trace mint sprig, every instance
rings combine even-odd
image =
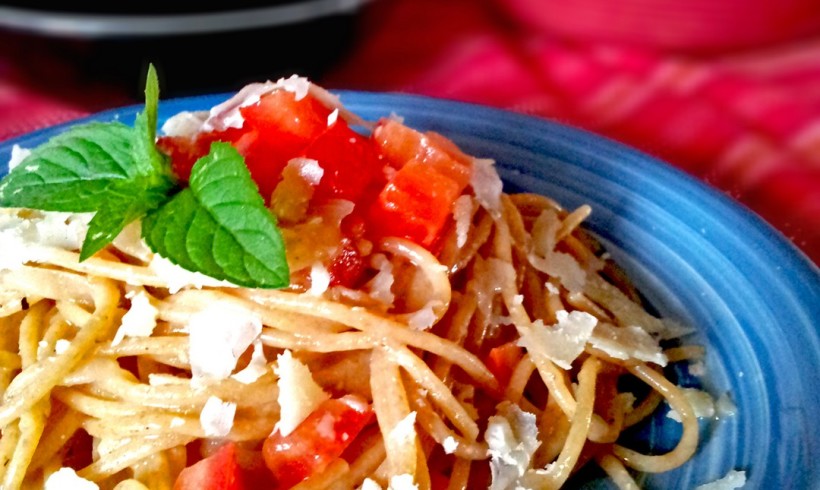
[[[282,239],[274,217],[265,206],[241,155],[227,143],[213,144],[210,153],[195,164],[188,188],[180,190],[166,157],[155,146],[159,93],[156,71],[150,65],[146,81],[144,110],[136,116],[134,128],[118,122],[96,122],[73,127],[38,147],[0,182],[0,207],[14,207],[67,212],[95,212],[79,256],[82,262],[111,242],[128,223],[143,217],[143,235],[152,250],[186,269],[249,287],[278,288],[289,284],[289,273]]]
[[[289,273],[286,262],[279,259],[284,256],[284,245],[274,217],[267,208],[241,156],[236,149],[227,143],[216,142],[212,144],[209,155],[199,159],[193,167],[188,187],[180,192],[159,210],[149,215],[143,222],[142,234],[150,248],[185,268],[196,270],[214,278],[229,281],[240,286],[278,288],[289,284]]]

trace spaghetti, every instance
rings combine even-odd
[[[131,225],[114,243],[84,262],[79,262],[78,244],[54,243],[38,235],[26,243],[27,255],[21,264],[0,266],[0,479],[4,489],[41,487],[57,474],[88,480],[105,489],[184,488],[181,475],[200,461],[214,461],[229,444],[235,466],[210,467],[212,481],[229,467],[243,474],[246,487],[341,488],[559,488],[581,469],[596,463],[619,488],[637,488],[632,471],[663,472],[687,462],[699,443],[696,415],[685,395],[663,375],[662,365],[700,355],[697,349],[678,348],[665,354],[657,340],[675,336],[674,327],[646,312],[634,287],[581,225],[591,208],[584,206],[569,212],[545,196],[492,192],[500,182],[490,163],[467,157],[438,135],[415,133],[394,120],[392,125],[473,172],[432,244],[407,237],[360,235],[351,241],[340,231],[351,212],[350,200],[330,199],[318,204],[302,195],[302,204],[279,209],[302,209],[280,220],[291,265],[291,285],[283,290],[241,289],[185,273],[148,250]],[[644,455],[619,443],[621,432],[647,418],[664,398],[680,417],[684,432],[676,447],[666,454]],[[0,216],[0,231],[56,225],[59,232],[83,230],[88,217],[6,208]],[[354,250],[361,266],[356,280],[346,284],[328,272],[341,249]],[[209,334],[238,349],[220,373],[216,354],[205,364],[196,348],[217,353],[219,346],[198,347]],[[332,428],[309,430],[312,419],[340,413]],[[301,445],[317,452],[286,462],[289,447]],[[323,239],[304,239],[309,232],[330,234],[335,242],[327,251]],[[623,391],[625,377],[646,385],[649,390]],[[320,442],[340,446],[336,454],[325,454]],[[336,108],[316,87],[312,96]],[[230,323],[237,336],[216,333]],[[286,176],[278,186],[293,185]]]

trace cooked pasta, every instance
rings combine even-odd
[[[352,244],[362,261],[358,279],[349,285],[327,280],[328,260],[343,246],[337,230],[328,252],[317,233],[341,229],[345,200],[328,200],[280,220],[291,270],[291,286],[280,290],[242,288],[186,273],[149,250],[132,223],[113,243],[86,261],[79,261],[79,242],[57,243],[35,233],[19,265],[0,263],[0,478],[3,488],[39,488],[67,468],[103,489],[173,488],[184,469],[213,456],[230,443],[248,487],[283,488],[558,488],[589,466],[598,464],[619,488],[636,488],[634,472],[664,472],[684,464],[698,448],[698,427],[695,412],[683,392],[663,375],[662,365],[702,355],[696,347],[663,351],[658,340],[675,335],[673,326],[647,313],[636,290],[582,224],[591,211],[587,205],[570,212],[543,195],[489,193],[473,178],[453,207],[438,238],[429,246],[398,236],[360,237]],[[679,414],[684,432],[675,449],[663,454],[642,454],[623,445],[620,434],[651,415],[663,399]],[[5,208],[0,216],[0,238],[5,255],[12,230],[48,228],[82,240],[88,216]],[[290,457],[282,444],[311,444],[311,434],[343,445],[338,454],[311,453],[304,458],[324,461],[300,476],[274,459]],[[338,425],[310,432],[310,422],[330,406],[363,414],[359,429],[341,433]],[[470,159],[448,145],[446,152],[475,166],[494,183],[497,178],[489,162]],[[433,147],[445,148],[443,137],[418,134]],[[622,387],[646,384],[634,394]]]

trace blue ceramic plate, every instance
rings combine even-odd
[[[694,459],[677,471],[642,477],[645,487],[687,489],[723,476],[731,469],[746,470],[749,481],[746,488],[815,488],[820,480],[820,424],[811,414],[820,410],[820,338],[820,271],[765,222],[721,194],[661,162],[602,137],[546,121],[483,107],[401,95],[342,92],[342,100],[351,110],[371,120],[396,112],[411,126],[441,132],[472,154],[495,159],[509,191],[528,191],[550,195],[569,209],[587,202],[595,209],[587,224],[630,275],[660,314],[697,328],[696,340],[707,345],[707,375],[700,381],[714,396],[727,392],[737,407],[737,415],[702,423],[702,444]],[[658,448],[671,447],[680,430],[677,423],[664,417],[663,409],[638,435],[639,443]],[[226,98],[225,94],[161,102],[160,121],[181,110],[205,110]],[[14,142],[30,149],[66,128],[65,124],[0,144],[0,161],[7,161]],[[130,124],[139,106],[101,113],[86,120],[119,120]],[[606,488],[599,472],[591,471],[572,481],[577,487]],[[681,372],[683,383],[695,381]]]

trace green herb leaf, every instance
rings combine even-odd
[[[142,234],[151,249],[183,268],[246,287],[275,288],[287,286],[289,282],[289,272],[282,238],[274,217],[266,207],[241,155],[230,144],[218,142],[212,144],[209,154],[199,159],[192,169],[189,188],[183,190],[161,208],[149,214],[142,223]]]
[[[0,206],[38,209],[48,211],[83,212],[95,212],[79,258],[85,260],[114,239],[124,226],[162,204],[175,184],[170,168],[165,158],[156,148],[155,143],[158,100],[158,82],[154,68],[150,65],[146,85],[146,109],[137,116],[134,129],[119,122],[101,123],[97,122],[73,127],[36,148],[24,161],[0,182]]]

